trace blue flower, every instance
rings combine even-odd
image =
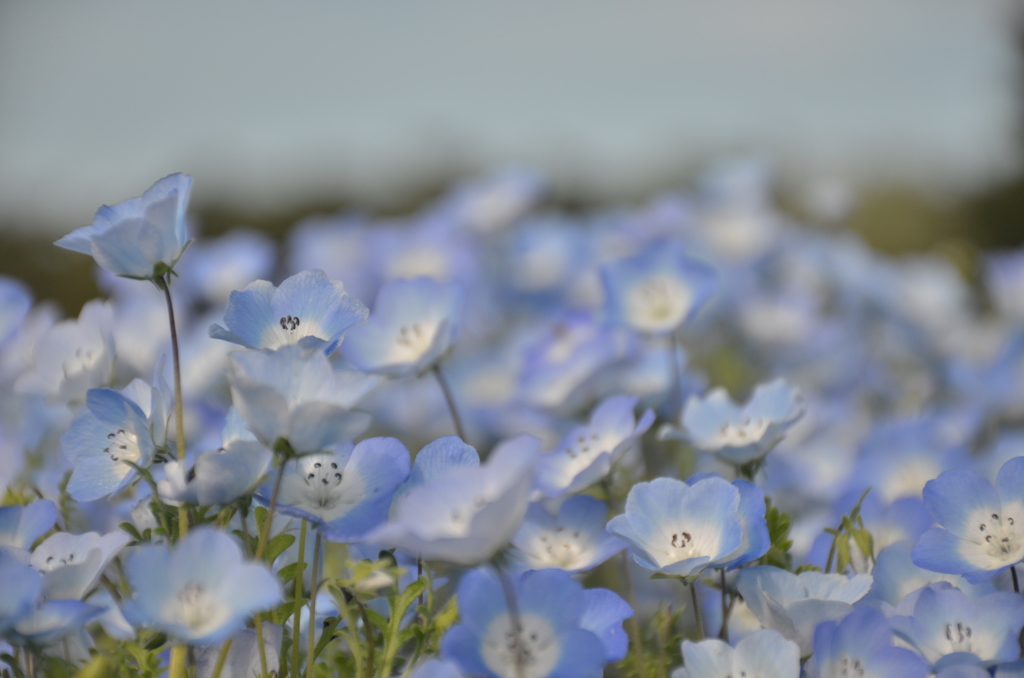
[[[343,283],[329,280],[326,274],[319,270],[307,270],[287,278],[278,288],[266,280],[258,280],[249,284],[244,290],[232,292],[224,316],[226,328],[213,324],[209,330],[210,336],[254,349],[276,349],[289,344],[298,344],[305,348],[322,348],[327,355],[335,349],[347,331],[366,322],[368,311],[362,303],[346,293]]]
[[[604,647],[606,660],[610,662],[618,661],[624,658],[628,651],[629,638],[622,627],[624,620],[633,616],[634,612],[628,603],[617,594],[607,589],[585,589],[584,594],[584,610],[580,619],[580,626],[596,635]]]
[[[442,657],[458,664],[465,673],[500,678],[527,676],[531,678],[599,678],[606,660],[604,646],[593,633],[582,628],[580,622],[585,606],[584,589],[562,570],[544,570],[528,572],[512,584],[510,594],[515,599],[516,615],[512,615],[502,584],[494,573],[484,568],[467,573],[460,582],[457,591],[462,623],[452,628],[442,640]]]
[[[30,612],[41,591],[42,575],[29,566],[27,552],[9,547],[0,547],[0,579],[4,584],[0,589],[0,637],[4,636],[15,624]]]
[[[822,621],[842,619],[853,609],[852,605],[863,597],[871,587],[872,579],[871,575],[858,575],[848,578],[843,575],[808,571],[797,574],[769,566],[740,569],[736,585],[745,602],[762,626],[773,629],[799,644],[801,657],[811,654],[814,630]]]
[[[334,370],[322,352],[304,350],[301,346],[289,345],[274,351],[239,350],[230,354],[229,378],[234,405],[252,432],[261,443],[272,450],[283,438],[297,455],[318,452],[334,444],[353,439],[367,429],[370,423],[369,415],[351,410],[363,396],[376,385],[378,378],[351,371]]]
[[[417,487],[431,483],[440,478],[453,468],[460,467],[478,468],[480,464],[479,455],[476,450],[457,436],[451,435],[438,438],[421,449],[413,462],[409,477],[396,491],[392,500],[392,509],[396,506],[404,496]]]
[[[190,532],[170,550],[162,545],[140,546],[130,554],[125,563],[125,573],[134,593],[134,599],[125,605],[125,614],[134,623],[162,631],[179,641],[197,645],[208,645],[220,642],[243,629],[250,615],[270,608],[282,601],[281,584],[265,565],[244,561],[240,546],[226,534],[203,526]]]
[[[574,573],[594,568],[625,547],[625,543],[606,532],[607,505],[593,497],[577,496],[569,499],[561,506],[557,516],[552,515],[540,505],[534,504],[529,508],[523,525],[512,539],[512,544],[517,550],[515,557],[528,569],[542,569],[555,568]]]
[[[528,505],[528,497],[533,484],[539,441],[529,436],[519,436],[498,445],[483,466],[457,464],[433,480],[414,487],[395,502],[389,521],[365,536],[364,541],[388,547],[398,547],[426,560],[437,560],[465,565],[475,565],[488,560],[504,547],[520,525]]]
[[[893,633],[888,620],[881,612],[870,608],[861,608],[853,611],[839,622],[827,620],[818,626],[814,634],[814,646],[813,669],[808,672],[811,676],[825,678],[848,675],[898,676],[902,678],[924,678],[930,672],[927,663],[919,656],[906,648],[893,646]]]
[[[707,639],[697,643],[685,639],[682,644],[683,667],[672,672],[672,678],[703,678],[713,676],[757,676],[765,678],[795,678],[800,675],[800,654],[798,646],[774,630],[761,629],[741,640],[734,648],[719,639]]]
[[[963,575],[968,582],[975,583],[989,579],[1024,559],[1024,456],[1007,461],[1000,470],[994,487],[983,477],[972,471],[947,471],[925,485],[923,497],[926,507],[940,526],[931,528],[920,537],[913,551],[913,560],[916,565],[937,572]]]
[[[111,389],[91,389],[87,394],[86,409],[73,421],[61,439],[62,450],[75,466],[67,488],[69,493],[77,501],[91,501],[117,492],[128,486],[138,477],[138,473],[126,461],[141,467],[150,466],[158,450],[165,444],[168,412],[165,396],[160,389],[150,387],[140,380],[135,380],[120,393]]]
[[[53,528],[57,518],[57,510],[55,504],[48,500],[39,500],[25,506],[6,506],[0,507],[0,547],[12,547],[20,549],[29,550],[38,538]]]
[[[363,440],[352,448],[304,456],[288,462],[285,467],[278,497],[278,510],[320,524],[326,538],[338,541],[348,541],[360,536],[385,521],[395,490],[410,474],[409,452],[397,439],[381,437]],[[266,500],[268,493],[265,487],[260,497]]]
[[[626,325],[639,332],[656,335],[672,333],[701,309],[715,291],[717,275],[714,269],[705,263],[686,256],[676,241],[658,242],[639,255],[608,264],[601,270],[609,316],[612,320]]]
[[[898,636],[921,654],[930,664],[935,665],[944,657],[957,653],[969,653],[989,664],[1017,659],[1020,655],[1019,635],[1024,625],[1024,600],[1020,595],[1007,592],[997,592],[974,599],[944,581],[921,589],[904,599],[896,609],[891,623]]]
[[[632,544],[634,560],[645,568],[666,574],[691,578],[709,567],[728,567],[763,554],[768,545],[762,537],[749,533],[764,521],[762,503],[760,521],[750,514],[754,509],[750,500],[743,502],[741,489],[718,476],[707,476],[688,484],[672,478],[658,478],[652,481],[638,483],[629,491],[624,514],[615,517],[608,523],[607,530]]]
[[[696,449],[714,454],[721,459],[732,464],[742,465],[762,458],[781,441],[785,433],[804,413],[804,399],[796,389],[779,379],[758,386],[748,402],[742,407],[735,405],[724,389],[716,388],[705,398],[692,396],[687,400],[681,421],[685,430],[680,436],[690,441]]]
[[[587,425],[574,428],[564,438],[556,451],[542,456],[538,465],[538,487],[547,496],[552,497],[579,492],[599,481],[610,473],[614,464],[639,444],[640,437],[653,423],[655,416],[652,410],[646,410],[638,422],[634,413],[638,398],[626,396],[614,396],[604,400],[594,410]]]
[[[392,376],[419,375],[434,365],[450,348],[457,333],[462,295],[457,285],[441,283],[429,278],[417,278],[410,280],[391,280],[380,288],[369,322],[351,331],[341,349],[345,358],[358,368],[370,372]]]
[[[158,181],[139,198],[134,198],[112,206],[103,206],[97,212],[92,224],[78,229],[56,242],[56,246],[91,255],[102,268],[121,276],[142,279],[160,278],[174,267],[187,245],[185,214],[192,182],[191,177],[181,174],[173,174]]]

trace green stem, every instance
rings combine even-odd
[[[223,645],[218,657],[216,664],[213,671],[212,678],[220,678],[221,673],[229,652],[233,640],[229,638]]]
[[[353,598],[360,612],[364,627],[367,644],[367,673],[372,677],[375,673],[375,638],[373,634],[373,628],[365,606],[358,598]]]
[[[697,580],[695,577],[689,585],[692,600],[694,621],[698,635],[698,640],[702,640],[706,637],[705,635],[702,617],[696,587]]]
[[[277,500],[284,472],[284,461],[279,466],[272,493],[270,504],[260,533],[254,560],[260,561],[267,546],[273,514],[276,509]],[[266,649],[264,645],[262,624],[263,620],[263,613],[257,613],[254,617],[254,621],[261,668],[261,676],[268,676],[268,667]]]
[[[169,667],[169,678],[187,678],[187,670],[186,665],[188,645],[176,644],[171,649]]]
[[[307,653],[306,678],[312,678],[313,674],[313,667],[315,663],[315,635],[313,631],[315,627],[316,598],[318,589],[319,565],[321,546],[321,534],[317,531],[314,543],[313,561],[311,567],[310,604],[309,602],[310,629],[307,635]]]
[[[307,521],[303,518],[300,528],[297,568],[297,574],[295,582],[293,625],[292,660],[291,676],[297,675],[300,653],[301,612],[303,597],[304,554],[307,534]],[[313,621],[311,617],[309,633],[312,633]]]
[[[720,575],[721,593],[722,598],[721,602],[722,616],[722,621],[718,637],[722,641],[729,643],[728,621],[731,611],[732,606],[730,600],[727,596],[727,585],[725,568],[719,568]]]
[[[179,345],[172,299],[169,287],[170,275],[158,278],[157,286],[164,292],[168,315],[172,350],[175,399],[175,415],[177,459],[183,465],[186,460],[186,450],[184,428],[184,420]],[[178,510],[179,523],[178,538],[184,537],[188,530],[188,511],[183,503],[179,503]]]
[[[452,421],[456,433],[464,442],[468,442],[465,433],[449,384],[436,363],[432,369],[445,399]]]
[[[639,613],[637,610],[635,588],[631,579],[629,569],[629,556],[627,551],[622,551],[622,575],[624,586],[624,590],[627,602],[635,613],[629,618],[628,625],[628,634],[630,637],[630,646],[636,649],[636,653],[631,653],[632,661],[635,665],[637,658],[643,656],[643,646],[642,633],[639,621]]]

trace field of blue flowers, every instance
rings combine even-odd
[[[296,225],[282,245],[242,229],[213,240],[190,239],[188,175],[168,175],[139,197],[98,209],[94,221],[55,243],[93,258],[105,294],[66,320],[14,278],[0,280],[0,676],[52,676],[530,678],[723,678],[1024,676],[1024,602],[1015,565],[1024,559],[1024,388],[1024,252],[988,257],[973,285],[941,257],[885,258],[840,228],[799,224],[776,205],[763,166],[731,162],[711,169],[694,190],[615,210],[570,213],[545,207],[543,179],[526,171],[507,171],[461,186],[407,218],[319,217]]]

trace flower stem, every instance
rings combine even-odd
[[[731,604],[727,595],[727,588],[725,568],[719,568],[720,576],[721,592],[722,598],[721,602],[722,616],[722,621],[718,637],[725,642],[729,643],[728,621],[731,611]]]
[[[521,618],[518,607],[518,603],[512,581],[504,570],[498,569],[498,575],[506,600],[515,636],[515,655],[514,662],[515,678],[525,678],[525,657],[523,653],[521,634],[522,630]]]
[[[303,518],[300,527],[297,567],[297,575],[295,579],[295,590],[294,601],[291,675],[297,675],[300,653],[301,610],[303,597],[303,586],[304,556],[307,533],[307,521]],[[312,633],[312,620],[311,618],[308,633]]]
[[[186,448],[184,430],[184,419],[179,346],[172,297],[170,291],[170,273],[156,280],[157,287],[164,292],[168,316],[172,351],[175,400],[175,416],[177,459],[180,463],[185,464]],[[188,532],[188,511],[183,503],[179,503],[178,510],[179,523],[178,538],[182,538]]]
[[[1015,566],[1011,566],[1010,571],[1011,569],[1011,573],[1013,584],[1015,594],[1016,593],[1020,593],[1020,589],[1019,584],[1017,571]]]
[[[680,413],[682,406],[682,379],[683,369],[679,358],[680,340],[677,332],[671,332],[668,349],[670,353],[670,359],[672,368],[671,375],[673,382],[670,386],[668,393],[668,410],[667,415],[671,417],[676,416]]]
[[[449,385],[442,373],[439,366],[435,364],[432,369],[445,399],[452,421],[456,433],[465,443],[467,441],[464,429]]]
[[[283,477],[284,467],[283,460],[279,466],[272,492],[269,507],[258,540],[255,560],[261,560],[265,551],[269,537],[271,523],[276,507],[279,492]],[[262,613],[258,613],[254,616],[254,620],[261,670],[261,676],[267,676],[268,670],[266,651],[264,644],[262,627],[263,617]]]
[[[698,635],[698,639],[702,640],[706,637],[705,635],[702,617],[696,587],[697,580],[695,578],[689,585],[693,608],[693,616]]]
[[[315,626],[316,600],[318,588],[318,580],[319,574],[318,569],[320,557],[321,545],[321,534],[317,531],[314,543],[313,561],[311,565],[310,606],[310,626],[307,636],[307,653],[306,678],[312,678],[313,674],[313,668],[315,661],[315,635],[314,630]]]
[[[177,644],[171,648],[169,667],[169,678],[187,678],[186,660],[187,658],[187,645]]]
[[[216,664],[213,671],[212,678],[220,678],[221,673],[232,644],[232,640],[230,637],[223,645],[218,657]]]

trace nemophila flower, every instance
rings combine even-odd
[[[392,509],[408,492],[417,487],[431,483],[440,478],[453,468],[460,467],[478,468],[480,464],[479,455],[476,450],[457,436],[451,435],[436,439],[422,448],[414,459],[408,479],[399,486],[392,499]]]
[[[591,632],[581,628],[580,621],[585,604],[583,588],[562,570],[530,571],[511,584],[510,596],[514,596],[516,612],[514,616],[499,577],[489,570],[478,569],[464,575],[457,589],[461,621],[442,638],[442,657],[458,664],[466,674],[500,678],[574,678],[599,677],[607,660],[600,640]]]
[[[629,492],[624,513],[609,521],[607,530],[631,543],[633,559],[645,568],[669,575],[692,577],[709,567],[729,567],[763,555],[769,546],[762,534],[764,519],[763,495],[759,507],[755,506],[760,493],[751,483],[733,484],[718,476],[706,476],[688,484],[672,478],[658,478],[652,481],[637,483]]]
[[[512,544],[516,550],[514,557],[527,569],[542,569],[555,568],[574,573],[594,568],[625,547],[625,543],[605,530],[608,509],[606,504],[592,497],[581,495],[568,499],[554,516],[538,503],[529,508],[524,522],[512,539]]]
[[[710,298],[715,289],[717,276],[715,270],[704,262],[686,256],[676,241],[658,242],[639,255],[607,264],[601,271],[609,317],[614,321],[624,324],[639,332],[658,335],[671,333],[699,311]]]
[[[396,439],[380,437],[363,440],[353,447],[341,447],[338,451],[306,455],[286,463],[278,497],[278,510],[317,523],[327,538],[339,541],[349,541],[364,534],[385,520],[395,491],[409,476],[410,462],[408,450]],[[261,499],[269,499],[269,488],[261,490]]]
[[[396,501],[388,521],[365,536],[364,541],[386,547],[397,547],[426,560],[437,560],[463,565],[475,565],[488,560],[506,545],[520,525],[528,505],[528,496],[533,485],[539,442],[530,436],[520,436],[498,444],[483,466],[458,465],[430,482],[411,488],[405,496]]]
[[[28,287],[19,280],[0,275],[0,346],[2,346],[15,334],[32,307],[32,296]]]
[[[208,645],[220,642],[244,628],[246,621],[253,614],[270,608],[282,601],[281,584],[265,565],[244,561],[240,547],[229,535],[210,528],[202,527],[190,532],[171,549],[161,545],[138,546],[125,561],[125,573],[133,591],[133,599],[125,604],[125,614],[133,623],[162,631],[181,642],[198,645]]]
[[[117,492],[128,486],[138,477],[138,472],[126,462],[142,467],[150,466],[158,450],[166,444],[166,434],[169,412],[165,395],[158,388],[150,387],[140,380],[135,380],[120,393],[111,389],[92,389],[87,394],[86,409],[72,421],[61,440],[61,448],[74,466],[67,488],[69,494],[78,501],[91,501]]]
[[[628,353],[630,348],[629,333],[601,324],[589,314],[571,314],[561,319],[525,348],[519,380],[520,398],[528,404],[549,409],[567,410],[588,394],[587,385],[603,370]]]
[[[742,465],[762,458],[781,441],[785,433],[804,413],[804,401],[799,392],[781,379],[757,386],[748,402],[742,406],[736,405],[723,388],[715,388],[704,399],[693,395],[686,402],[682,417],[683,432],[665,430],[662,434],[677,435],[690,441],[696,449],[714,454],[721,459],[732,464]]]
[[[329,280],[325,272],[318,270],[307,270],[289,277],[278,288],[266,280],[258,280],[249,284],[244,290],[232,292],[224,316],[226,328],[213,324],[209,330],[210,336],[254,349],[275,349],[296,343],[306,349],[322,348],[325,353],[331,353],[350,329],[367,321],[368,310],[360,301],[348,295],[342,282]]]
[[[104,269],[121,276],[142,279],[160,278],[173,268],[187,246],[185,214],[192,182],[191,177],[181,174],[172,174],[158,181],[139,198],[135,198],[110,206],[103,205],[97,212],[92,224],[78,229],[56,242],[57,246],[90,255]]]
[[[874,581],[871,589],[863,600],[884,602],[894,607],[909,594],[921,588],[941,581],[945,581],[975,597],[995,591],[990,581],[970,585],[962,576],[937,573],[915,565],[912,560],[913,543],[909,541],[900,541],[878,550],[874,566],[871,571]]]
[[[949,654],[970,653],[989,665],[1017,659],[1020,655],[1019,636],[1024,624],[1024,600],[1020,595],[1007,592],[994,593],[974,599],[943,581],[921,589],[903,600],[889,621],[898,636],[917,651],[933,666]]]
[[[55,504],[48,500],[38,500],[24,506],[0,506],[0,547],[12,547],[25,550],[30,550],[35,541],[53,527],[57,518],[57,510]]]
[[[639,439],[653,423],[655,416],[652,410],[646,410],[638,422],[634,413],[638,398],[625,396],[614,396],[601,402],[591,415],[589,424],[572,429],[564,438],[556,450],[541,457],[538,464],[537,483],[539,489],[547,496],[551,497],[578,492],[606,477],[615,463],[640,443]]]
[[[159,493],[166,500],[204,506],[226,505],[251,492],[268,473],[273,457],[272,452],[261,443],[254,440],[235,440],[222,447],[199,454],[190,468],[185,462],[169,461],[165,463],[165,478],[158,483]]]
[[[823,621],[842,619],[853,609],[852,605],[863,597],[871,587],[872,576],[864,574],[848,578],[844,575],[808,571],[797,574],[769,566],[740,569],[736,585],[747,606],[765,628],[774,629],[799,645],[801,657],[811,654],[814,629]]]
[[[634,611],[627,602],[617,594],[607,589],[584,589],[584,610],[580,619],[580,627],[595,634],[604,646],[606,662],[614,662],[623,659],[628,651],[629,638],[623,629],[623,621],[634,616]]]
[[[399,376],[420,374],[436,363],[450,348],[458,330],[462,294],[457,285],[441,283],[429,278],[418,278],[409,280],[401,279],[387,282],[379,289],[373,311],[368,322],[350,332],[342,348],[343,356],[359,369],[384,375]]]
[[[719,639],[706,639],[696,643],[685,639],[682,643],[684,666],[672,672],[672,678],[726,678],[730,676],[757,676],[761,678],[797,678],[800,674],[800,654],[798,646],[775,631],[762,629],[740,640],[734,648]]]
[[[214,239],[203,239],[190,247],[190,256],[179,265],[180,286],[189,289],[189,295],[203,299],[216,308],[222,308],[229,303],[230,295],[252,281],[263,278],[271,274],[276,263],[277,253],[274,241],[264,232],[238,228]]]
[[[18,549],[3,546],[0,550],[0,579],[4,584],[0,589],[0,637],[4,636],[16,623],[30,612],[41,590],[42,575],[28,565],[28,553]]]
[[[351,410],[364,395],[377,384],[375,377],[352,371],[334,370],[322,351],[307,351],[296,345],[289,345],[274,351],[236,351],[230,354],[229,378],[234,405],[256,438],[273,450],[280,440],[285,440],[296,454],[318,452],[333,444],[355,438],[370,425],[369,415]]]
[[[442,216],[450,218],[455,226],[481,233],[492,233],[511,225],[539,201],[546,189],[546,181],[535,172],[520,168],[511,168],[497,171],[488,176],[460,185],[445,198],[440,209]]]
[[[826,621],[818,626],[814,634],[814,655],[810,662],[808,674],[814,678],[839,678],[845,676],[898,676],[902,678],[925,678],[929,673],[929,667],[921,657],[906,648],[893,645],[893,633],[888,620],[881,612],[868,608],[855,610],[840,621]]]
[[[16,380],[15,387],[20,392],[45,396],[50,405],[81,401],[88,389],[105,385],[111,380],[114,357],[114,342],[111,332],[113,321],[113,308],[100,300],[92,300],[83,306],[77,320],[64,320],[53,325],[39,337],[32,350],[32,366]]]
[[[924,503],[940,527],[932,527],[921,536],[913,550],[914,563],[926,569],[943,573],[963,575],[967,581],[975,583],[989,579],[1024,559],[1024,457],[1017,457],[1005,463],[998,473],[995,487],[974,471],[947,471],[924,486]]]
[[[130,539],[127,533],[119,530],[102,535],[94,532],[78,534],[57,531],[40,544],[32,553],[30,565],[44,574],[43,593],[48,599],[68,599],[81,600],[94,586],[111,560],[126,546]]]

